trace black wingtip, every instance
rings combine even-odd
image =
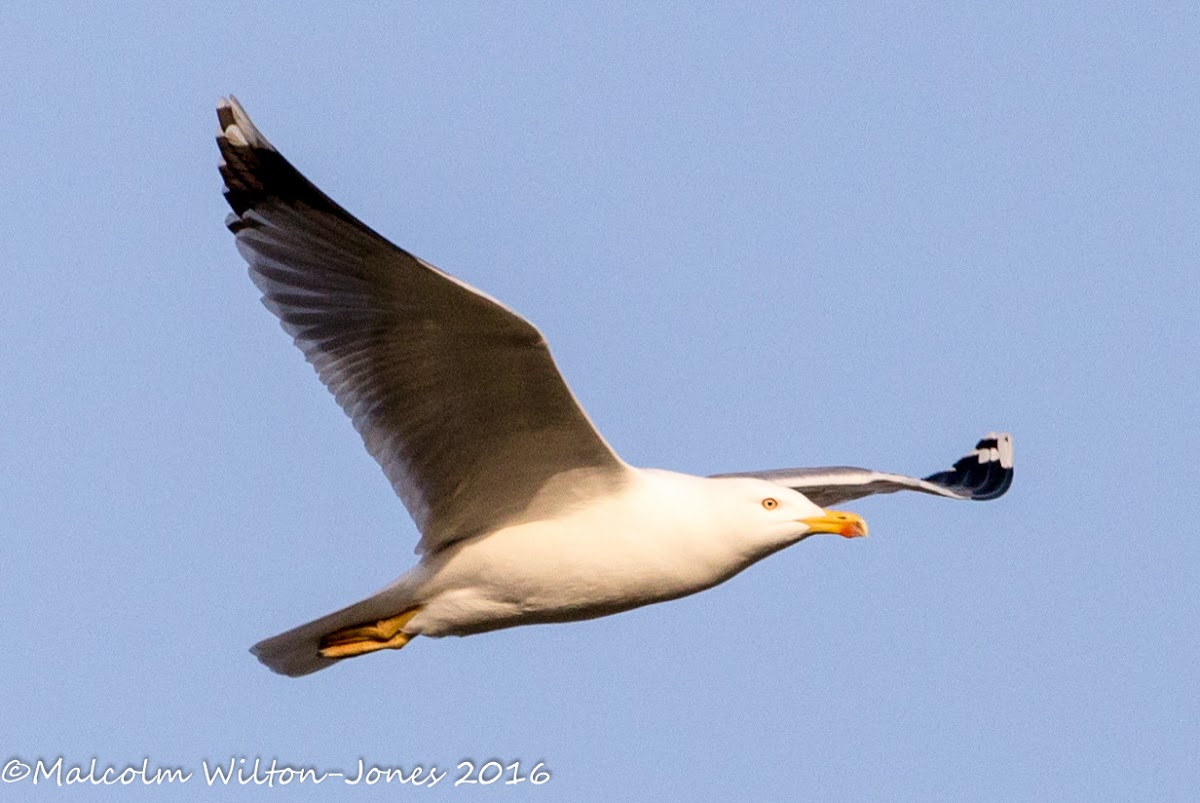
[[[225,197],[234,214],[225,223],[234,234],[246,229],[259,225],[247,217],[248,212],[263,204],[275,201],[287,206],[305,206],[340,218],[357,226],[361,224],[308,180],[287,161],[257,128],[236,98],[231,95],[219,100],[216,109],[220,131],[216,138],[222,159],[219,168],[225,187]]]
[[[259,132],[234,96],[220,98],[217,107],[219,130],[217,141],[221,155],[220,172],[225,184],[224,196],[238,219],[227,221],[229,228],[235,232],[243,226],[241,219],[249,209],[277,190],[271,185],[280,183],[277,174],[281,172],[277,163],[282,160],[267,140]]]
[[[924,478],[928,482],[945,488],[972,500],[983,501],[999,498],[1009,489],[1014,478],[1012,438],[1009,433],[990,433],[977,443],[974,450],[956,462],[951,470],[937,473]]]

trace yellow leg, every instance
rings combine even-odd
[[[326,635],[321,639],[319,653],[326,658],[343,658],[356,656],[384,649],[399,649],[406,645],[412,636],[401,631],[403,626],[421,610],[419,606],[392,617],[371,623],[366,623],[345,628]]]

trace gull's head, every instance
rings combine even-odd
[[[763,480],[750,478],[729,478],[730,488],[729,501],[736,505],[738,519],[760,530],[770,538],[782,540],[798,540],[813,534],[834,534],[849,538],[867,536],[868,529],[865,521],[854,513],[823,509],[795,490]]]

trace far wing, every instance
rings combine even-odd
[[[755,477],[789,487],[803,494],[815,504],[825,507],[871,495],[910,490],[956,499],[983,501],[999,498],[1007,491],[1013,481],[1013,452],[1011,435],[1007,433],[990,433],[977,443],[975,449],[957,461],[951,469],[930,475],[923,479],[853,467],[833,467],[782,469],[721,475]]]

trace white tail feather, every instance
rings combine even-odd
[[[332,659],[321,656],[319,651],[321,639],[332,632],[361,623],[387,618],[412,606],[406,589],[398,584],[389,587],[372,596],[345,608],[259,642],[249,649],[260,661],[274,672],[292,677],[307,675],[327,668],[344,659]]]

